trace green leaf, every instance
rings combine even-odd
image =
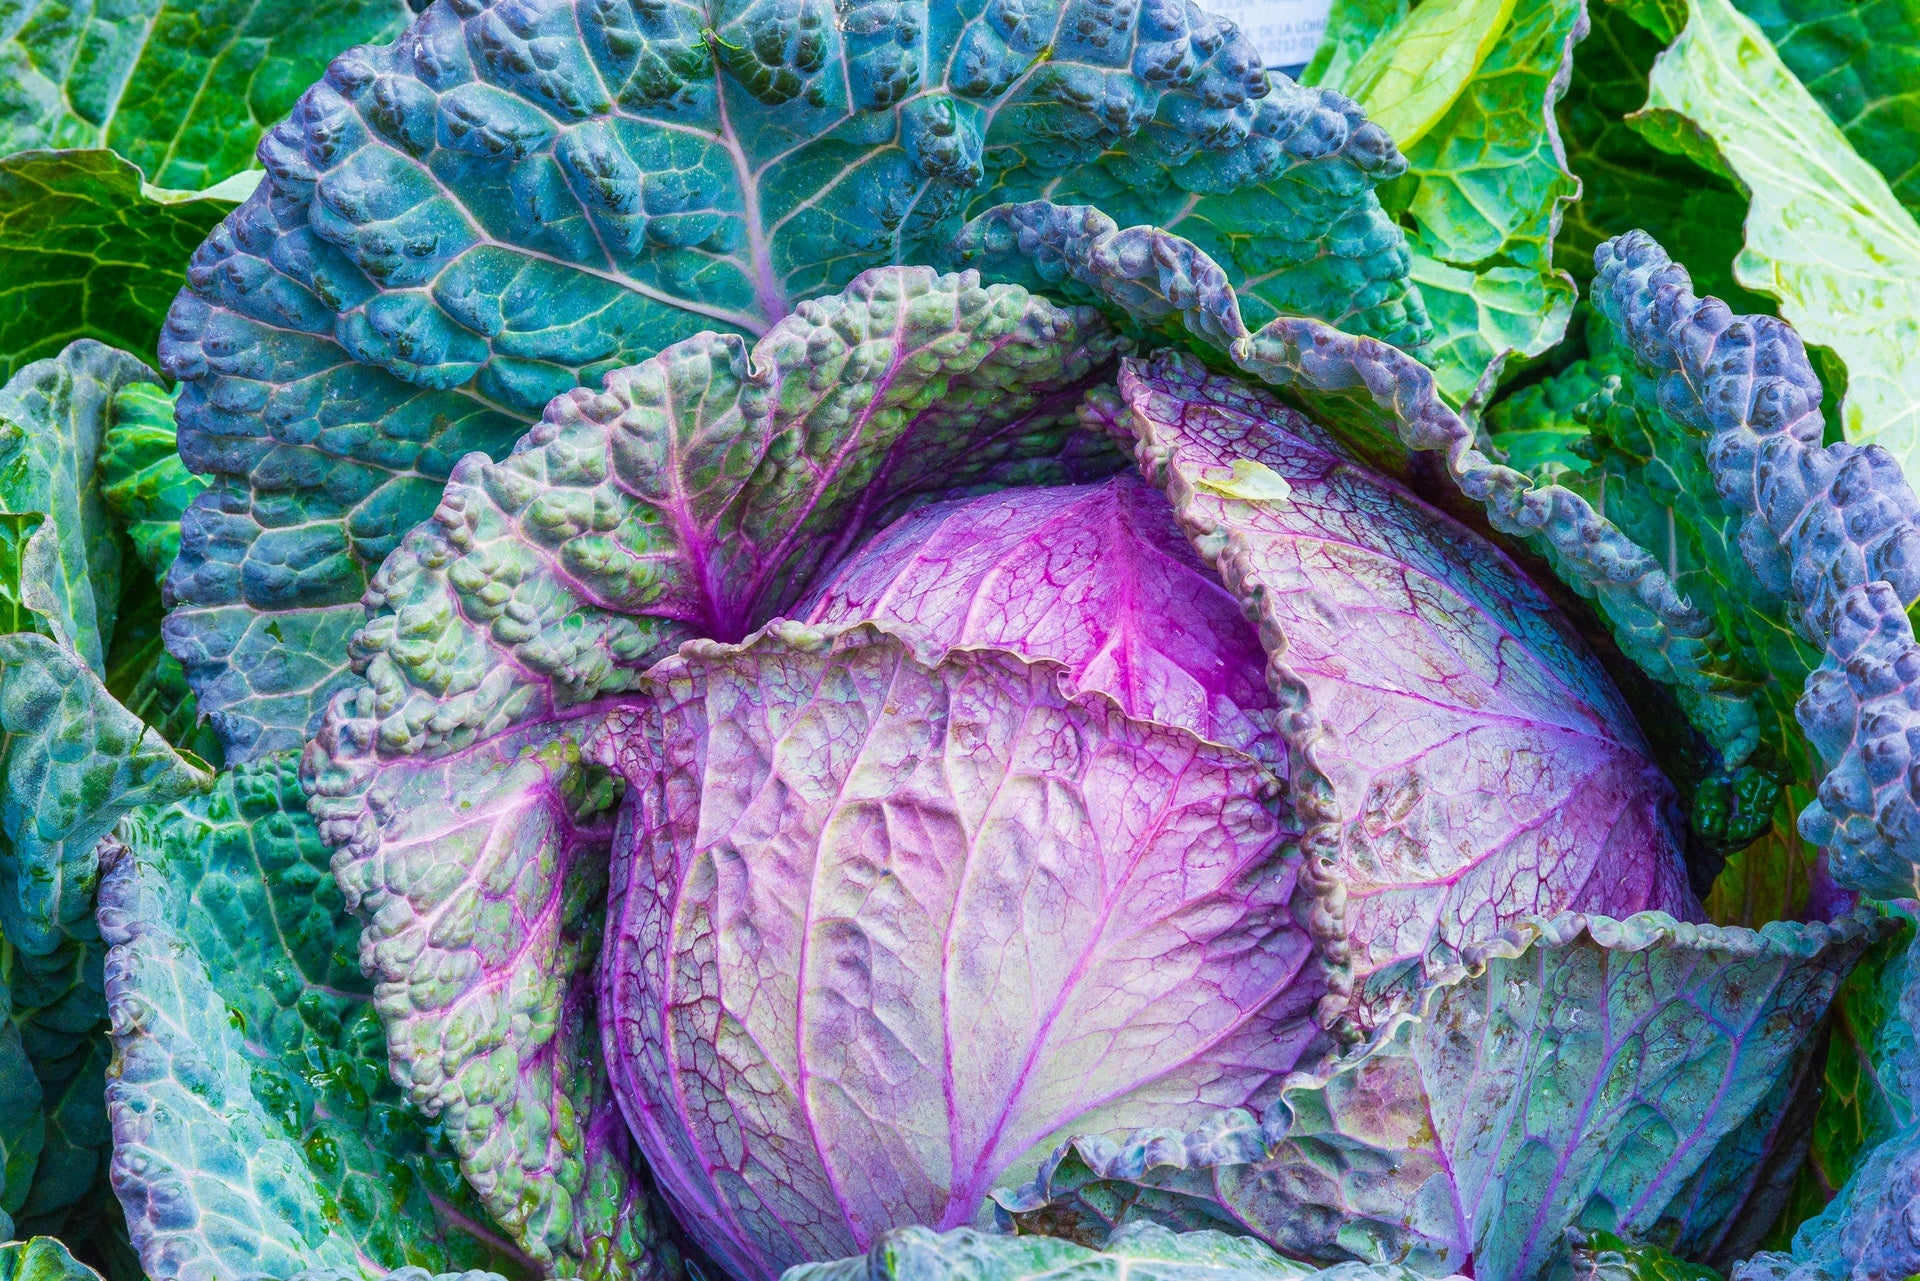
[[[354,1276],[407,1265],[443,1272],[480,1268],[525,1276],[527,1265],[492,1226],[456,1171],[439,1128],[414,1115],[389,1073],[370,985],[355,965],[359,928],[341,900],[289,758],[268,759],[223,774],[211,794],[131,814],[105,849],[100,911],[114,1046],[106,1097],[115,1142],[113,1177],[144,1263],[155,1276],[288,1276],[309,1268],[342,1268]]]
[[[922,0],[801,0],[715,9],[567,0],[525,8],[431,6],[393,46],[348,52],[261,146],[275,163],[261,190],[207,241],[162,342],[162,367],[186,384],[179,403],[181,456],[216,481],[185,520],[168,639],[235,758],[294,746],[314,730],[327,697],[350,682],[345,648],[374,568],[436,506],[453,462],[475,450],[500,459],[553,398],[704,330],[755,338],[872,267],[939,263],[966,213],[1061,185],[1187,223],[1242,269],[1250,298],[1273,310],[1306,310],[1372,333],[1418,338],[1426,320],[1407,284],[1404,237],[1372,192],[1403,163],[1388,138],[1340,96],[1267,77],[1251,44],[1194,5],[1130,6],[1084,17],[1065,0],[993,14]]]
[[[1337,82],[1325,82],[1354,99],[1374,122],[1384,128],[1405,153],[1435,127],[1489,57],[1516,11],[1516,0],[1464,0],[1460,3],[1423,3],[1376,36]]]
[[[53,358],[25,366],[0,389],[0,510],[16,514],[38,513],[46,519],[40,538],[54,554],[44,581],[28,585],[29,603],[47,618],[56,636],[78,653],[97,674],[103,671],[122,589],[121,547],[113,519],[95,484],[95,470],[115,394],[132,383],[158,384],[155,374],[134,357],[90,340],[80,340]]]
[[[0,1001],[9,1017],[0,1020],[0,1226],[8,1237],[14,1234],[13,1216],[21,1211],[29,1196],[32,1178],[46,1141],[46,1118],[42,1108],[43,1092],[25,1049],[19,1027],[12,1018],[12,998],[0,988]]]
[[[99,1274],[74,1259],[63,1243],[50,1237],[37,1236],[25,1241],[9,1241],[0,1245],[0,1281],[100,1281]]]
[[[1575,1228],[1567,1233],[1572,1250],[1572,1274],[1575,1281],[1719,1281],[1719,1274],[1709,1267],[1684,1261],[1658,1246],[1627,1241],[1608,1231],[1581,1232]]]
[[[107,507],[123,525],[138,557],[157,581],[163,579],[179,549],[179,520],[192,500],[208,486],[205,480],[189,472],[177,454],[174,406],[177,389],[171,395],[153,383],[131,383],[113,397],[111,421],[101,445],[98,465],[100,492]]]
[[[1295,1281],[1316,1275],[1316,1268],[1282,1257],[1258,1241],[1217,1231],[1177,1233],[1143,1222],[1120,1229],[1095,1248],[1050,1236],[986,1234],[967,1227],[940,1233],[919,1225],[887,1232],[866,1255],[835,1261],[800,1265],[785,1272],[782,1281],[1146,1281]],[[1340,1273],[1340,1281],[1416,1281],[1420,1274],[1409,1268],[1387,1263],[1374,1266],[1350,1265]]]
[[[1899,202],[1920,219],[1920,4],[1913,0],[1735,0],[1736,6],[1767,35],[1786,66],[1826,110],[1863,159],[1881,171]]]
[[[1849,386],[1840,417],[1847,440],[1882,444],[1904,465],[1920,466],[1920,223],[1896,200],[1884,177],[1856,153],[1842,132],[1781,61],[1761,31],[1726,0],[1691,0],[1688,26],[1652,69],[1647,108],[1682,115],[1708,137],[1753,197],[1746,222],[1746,245],[1734,264],[1740,284],[1778,298],[1781,313],[1808,342],[1832,349],[1846,365]]]
[[[1312,58],[1298,78],[1301,84],[1336,88],[1351,81],[1354,64],[1371,48],[1382,33],[1391,29],[1409,13],[1408,0],[1332,0],[1323,37]]]
[[[151,364],[167,309],[186,280],[187,264],[196,246],[232,208],[241,193],[170,199],[180,193],[158,192],[143,185],[138,168],[106,150],[24,151],[0,159],[0,377],[9,377],[26,363],[53,355],[77,339],[94,338],[129,351]]]
[[[1407,155],[1408,174],[1392,198],[1414,225],[1412,272],[1436,331],[1431,360],[1440,388],[1457,403],[1466,401],[1489,370],[1496,372],[1509,356],[1535,357],[1557,344],[1565,334],[1575,298],[1573,282],[1553,264],[1553,242],[1565,207],[1580,190],[1562,155],[1553,106],[1567,84],[1575,46],[1588,29],[1584,0],[1518,0],[1509,23],[1446,114],[1416,142],[1394,135]]]
[[[136,164],[156,186],[200,191],[248,168],[263,131],[286,114],[334,55],[353,45],[391,40],[411,17],[403,0],[269,0],[265,3],[222,0],[201,4],[162,0],[8,0],[0,9],[0,155],[42,148],[110,149]]]

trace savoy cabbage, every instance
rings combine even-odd
[[[1297,81],[1190,0],[330,0],[233,5],[0,2],[0,831],[0,1272],[152,1281],[828,1281],[1143,1276],[1190,1281],[1903,1276],[1920,1270],[1920,990],[1907,977],[1920,852],[1920,502],[1904,473],[1920,429],[1920,57],[1912,0],[1339,0]]]

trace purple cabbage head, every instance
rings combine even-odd
[[[653,667],[589,748],[629,785],[617,833],[599,1010],[614,1087],[660,1188],[697,1241],[735,1275],[769,1280],[796,1262],[857,1253],[898,1225],[967,1226],[988,1213],[988,1192],[1023,1182],[1068,1137],[1200,1125],[1226,1109],[1270,1106],[1289,1073],[1403,1005],[1428,954],[1449,955],[1538,913],[1660,911],[1698,917],[1678,853],[1673,795],[1610,679],[1543,593],[1490,541],[1346,457],[1327,433],[1265,394],[1168,355],[1123,364],[1118,389],[1082,411],[1138,452],[1141,469],[1089,484],[1001,489],[917,506],[855,547],[781,619],[737,643],[693,640]]]

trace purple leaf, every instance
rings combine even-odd
[[[611,720],[601,751],[630,784],[616,854],[602,1010],[616,1090],[657,1181],[693,1237],[737,1277],[769,1281],[794,1262],[851,1255],[904,1223],[949,1228],[974,1222],[994,1184],[1026,1177],[1066,1134],[1185,1122],[1266,1099],[1309,1047],[1325,1042],[1311,1016],[1324,987],[1303,916],[1314,901],[1268,804],[1277,780],[1254,759],[1176,728],[1130,718],[1105,694],[1073,691],[1058,665],[991,649],[960,649],[929,667],[906,641],[866,624],[835,632],[779,622],[739,646],[693,641],[646,678],[653,699]]]
[[[1499,549],[1393,483],[1352,463],[1271,394],[1207,372],[1189,358],[1167,354],[1123,363],[1120,385],[1144,470],[1166,487],[1182,525],[1231,589],[1256,608],[1291,752],[1293,805],[1308,830],[1302,845],[1343,887],[1359,1020],[1377,1026],[1391,994],[1389,980],[1440,942],[1455,947],[1483,941],[1522,917],[1577,909],[1623,916],[1646,908],[1697,916],[1679,853],[1673,797],[1616,688],[1546,597]]]

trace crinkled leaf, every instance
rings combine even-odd
[[[884,1235],[865,1256],[799,1266],[789,1271],[782,1281],[1060,1281],[1290,1281],[1311,1276],[1321,1281],[1414,1281],[1420,1274],[1397,1265],[1348,1265],[1322,1271],[1286,1258],[1248,1237],[1208,1231],[1175,1234],[1155,1224],[1143,1223],[1122,1227],[1096,1249],[1046,1236],[1006,1236],[962,1228],[940,1233],[920,1225],[896,1229]]]
[[[0,1281],[101,1281],[98,1273],[75,1260],[59,1240],[45,1236],[37,1236],[24,1241],[15,1240],[0,1244]]]
[[[130,808],[164,802],[210,786],[210,777],[114,700],[95,674],[66,649],[45,636],[24,633],[0,636],[0,820],[0,922],[10,943],[33,956],[52,952],[65,938],[91,935],[92,898],[99,867],[95,845]]]
[[[1858,153],[1885,176],[1897,200],[1920,218],[1920,7],[1911,0],[1871,0],[1867,3],[1850,3],[1845,0],[1736,0],[1736,6],[1765,33],[1785,64],[1839,126]]]
[[[952,647],[991,646],[1062,664],[1076,687],[1106,692],[1131,716],[1177,725],[1257,757],[1280,771],[1287,769],[1275,698],[1265,681],[1266,656],[1239,603],[1183,537],[1164,494],[1132,474],[1124,474],[1097,485],[1024,488],[930,505],[913,511],[864,544],[795,615],[815,625],[834,628],[869,619],[900,630],[930,663]],[[1286,483],[1262,466],[1272,483]]]
[[[1181,523],[1227,584],[1258,616],[1271,685],[1282,692],[1294,804],[1311,850],[1344,889],[1345,934],[1353,953],[1355,1013],[1369,1028],[1380,1023],[1392,992],[1368,990],[1368,975],[1390,980],[1441,944],[1456,948],[1490,938],[1519,918],[1571,910],[1627,915],[1643,909],[1696,913],[1681,865],[1672,796],[1617,689],[1549,600],[1492,544],[1387,480],[1351,463],[1272,397],[1177,356],[1124,363],[1119,384],[1144,471],[1167,490]],[[1225,496],[1202,482],[1238,459],[1253,460],[1285,478],[1291,494],[1283,501]]]
[[[408,995],[386,1021],[395,1070],[417,1104],[445,1121],[469,1179],[530,1255],[574,1249],[572,1199],[584,1194],[578,1132],[605,1100],[584,976],[596,953],[597,903],[609,831],[591,778],[580,775],[576,747],[602,710],[591,699],[635,687],[646,665],[690,634],[737,636],[795,603],[841,550],[919,497],[957,486],[1078,477],[1074,404],[1121,342],[1088,310],[1064,310],[1017,289],[911,267],[869,272],[838,297],[808,301],[751,348],[734,336],[702,335],[555,403],[513,456],[501,464],[469,457],[455,472],[436,520],[413,533],[377,576],[369,598],[376,612],[355,644],[369,684],[338,696],[306,762],[308,789],[350,903],[371,924],[361,943],[368,972]],[[451,933],[435,922],[450,904],[487,922]],[[1091,458],[1097,472],[1118,465],[1110,449]],[[445,968],[420,964],[423,947],[445,956]]]
[[[1555,262],[1586,290],[1594,274],[1594,252],[1606,238],[1642,228],[1685,260],[1702,292],[1725,300],[1745,314],[1772,310],[1771,300],[1743,289],[1734,279],[1733,262],[1742,247],[1742,227],[1749,202],[1732,181],[1683,157],[1657,149],[1625,119],[1646,104],[1648,73],[1670,38],[1660,39],[1629,14],[1628,7],[1614,0],[1597,0],[1588,6],[1592,31],[1576,48],[1571,83],[1555,109],[1570,169],[1581,182],[1581,196],[1566,208],[1564,222],[1554,242]]]
[[[1799,814],[1800,834],[1827,848],[1834,880],[1843,888],[1886,897],[1911,894],[1920,853],[1920,777],[1907,781],[1907,729],[1920,715],[1920,695],[1911,675],[1920,665],[1905,607],[1920,590],[1920,505],[1894,458],[1878,445],[1822,444],[1821,387],[1795,330],[1773,317],[1734,317],[1722,302],[1695,297],[1687,274],[1644,234],[1632,233],[1601,247],[1594,302],[1619,334],[1666,416],[1695,434],[1703,444],[1718,496],[1741,519],[1734,543],[1759,586],[1786,603],[1784,617],[1824,654],[1794,712],[1826,771],[1814,799]]]
[[[189,472],[177,454],[173,395],[148,382],[125,385],[114,397],[109,425],[100,446],[98,482],[102,499],[125,530],[142,564],[157,578],[163,578],[179,550],[179,521],[192,500],[207,487],[205,480]]]
[[[1833,991],[1881,927],[1872,912],[1829,925],[1770,924],[1759,932],[1685,925],[1649,912],[1623,921],[1573,916],[1529,924],[1467,955],[1467,964],[1429,990],[1418,1015],[1397,1015],[1370,1044],[1321,1073],[1297,1075],[1262,1120],[1229,1113],[1199,1132],[1144,1131],[1122,1142],[1080,1139],[1057,1152],[1032,1186],[996,1195],[1008,1215],[1091,1229],[1117,1219],[1215,1220],[1252,1231],[1294,1257],[1404,1261],[1426,1273],[1468,1269],[1482,1281],[1525,1281],[1546,1271],[1568,1226],[1601,1226],[1661,1241],[1684,1255],[1708,1225],[1686,1219],[1702,1176],[1807,1049]]]
[[[353,964],[358,925],[344,907],[288,758],[274,758],[227,772],[208,796],[133,813],[109,842],[99,921],[108,943],[107,988],[115,1051],[107,1098],[115,1140],[112,1177],[147,1272],[165,1280],[251,1275],[286,1276],[311,1267],[342,1267],[355,1276],[409,1265],[439,1272],[480,1267],[516,1273],[527,1265],[489,1224],[470,1190],[452,1172],[443,1137],[411,1112],[389,1076],[371,986]]]
[[[7,153],[0,161],[0,377],[9,377],[27,363],[54,355],[78,338],[96,338],[152,362],[168,307],[187,280],[187,263],[195,247],[246,193],[217,191],[187,196],[144,186],[138,168],[106,149]],[[0,70],[0,95],[5,93],[6,73]]]
[[[1772,295],[1804,340],[1832,349],[1846,365],[1849,386],[1840,417],[1848,440],[1883,444],[1900,461],[1920,457],[1920,226],[1895,198],[1885,177],[1860,157],[1811,95],[1785,66],[1759,29],[1727,0],[1691,0],[1687,27],[1651,71],[1648,111],[1676,113],[1702,132],[1753,197],[1746,222],[1746,246],[1734,263],[1742,285]]]
[[[1391,199],[1413,223],[1411,271],[1435,328],[1430,361],[1441,389],[1456,403],[1467,400],[1481,380],[1511,356],[1535,357],[1555,346],[1565,334],[1575,296],[1572,280],[1554,265],[1553,243],[1566,206],[1580,188],[1567,166],[1553,107],[1569,85],[1575,45],[1587,32],[1585,0],[1520,0],[1487,54],[1444,115],[1417,140],[1393,132],[1407,156],[1408,175]],[[1427,12],[1480,7],[1422,4],[1410,21]]]
[[[994,272],[1015,257],[1047,279],[1070,278],[1146,326],[1173,331],[1224,354],[1243,370],[1278,387],[1334,432],[1364,463],[1387,474],[1405,474],[1411,449],[1442,452],[1448,472],[1467,498],[1484,505],[1496,530],[1530,539],[1575,590],[1593,597],[1626,655],[1656,680],[1669,684],[1695,724],[1732,766],[1743,762],[1758,742],[1757,715],[1740,680],[1724,667],[1713,621],[1678,595],[1659,563],[1563,486],[1536,486],[1512,468],[1489,463],[1474,447],[1474,431],[1437,396],[1432,374],[1411,357],[1374,340],[1340,333],[1312,319],[1281,317],[1250,333],[1225,273],[1193,245],[1155,228],[1120,228],[1096,209],[1035,204],[991,212],[968,226],[960,248]]]
[[[1400,238],[1368,190],[1398,159],[1389,141],[1337,97],[1266,77],[1253,46],[1185,0],[1082,20],[1066,0],[987,14],[929,3],[748,5],[709,14],[682,4],[503,2],[429,7],[394,45],[344,54],[261,145],[267,182],[199,251],[169,323],[162,366],[187,384],[179,403],[182,457],[215,482],[185,520],[170,643],[236,759],[297,744],[315,728],[327,696],[346,682],[343,647],[372,567],[434,509],[453,463],[475,449],[500,458],[553,397],[705,329],[762,337],[803,298],[839,290],[866,268],[939,256],[964,210],[1007,197],[1008,184],[1063,180],[1134,192],[1171,218],[1194,195],[1196,221],[1214,204],[1283,297],[1312,296],[1345,311],[1392,295]]]
[[[46,520],[33,544],[51,555],[37,571],[29,567],[24,602],[46,617],[58,640],[75,651],[96,673],[103,673],[122,589],[122,550],[115,523],[95,483],[95,471],[116,393],[133,383],[158,383],[152,372],[130,354],[84,339],[67,347],[59,356],[23,367],[0,390],[0,508],[15,514],[39,514]]]
[[[836,631],[780,622],[738,645],[693,641],[648,673],[646,702],[608,722],[602,753],[630,789],[617,844],[602,1009],[615,1084],[650,1169],[687,1231],[735,1276],[771,1281],[792,1264],[864,1250],[888,1227],[970,1225],[996,1181],[1023,1179],[1067,1133],[1120,1131],[1158,1119],[1181,1126],[1266,1096],[1322,1036],[1312,1016],[1325,987],[1305,918],[1316,902],[1264,798],[1276,784],[1254,759],[1178,728],[1129,718],[1110,697],[1066,685],[1059,665],[982,647],[954,651],[929,667],[908,642],[867,623]]]
[[[91,0],[12,0],[0,14],[0,154],[40,148],[104,148],[128,158],[157,186],[201,191],[249,167],[262,132],[288,112],[301,90],[318,78],[332,56],[355,44],[389,40],[404,27],[410,15],[402,0],[269,0],[262,4],[185,4],[159,0],[101,3]]]

